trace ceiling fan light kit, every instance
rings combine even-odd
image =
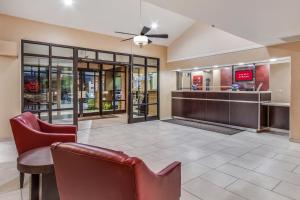
[[[134,44],[141,47],[148,44],[148,37],[143,35],[140,35],[136,36],[133,38]]]

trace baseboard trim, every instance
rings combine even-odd
[[[289,141],[292,142],[296,143],[300,143],[300,139],[297,139],[289,138]]]

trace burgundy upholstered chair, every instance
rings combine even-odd
[[[181,192],[181,162],[175,162],[156,174],[147,167],[142,160],[134,157],[130,157],[121,152],[81,144],[71,143],[57,143],[52,145],[51,148],[60,198],[62,200],[151,200],[179,200]]]
[[[10,122],[15,142],[17,150],[19,155],[25,152],[35,148],[49,146],[53,143],[58,142],[76,142],[77,127],[72,125],[53,125],[42,121],[36,117],[36,116],[29,112],[26,112],[9,120]],[[23,188],[24,174],[20,173],[20,187]]]

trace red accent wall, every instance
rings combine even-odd
[[[222,87],[227,86],[231,86],[232,84],[232,68],[221,68],[221,85]],[[227,90],[226,88],[222,88],[221,90]]]
[[[261,88],[261,91],[265,91],[269,90],[269,78],[270,70],[269,65],[257,65],[255,71],[255,78],[256,78],[255,82],[256,90],[260,84],[260,83],[264,83],[263,84]]]

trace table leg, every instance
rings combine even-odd
[[[49,173],[51,174],[42,174],[42,200],[59,200],[59,195],[57,187],[55,175],[54,173]]]
[[[39,174],[32,174],[31,177],[31,181],[30,196],[30,200],[39,200],[39,178],[40,178]]]

